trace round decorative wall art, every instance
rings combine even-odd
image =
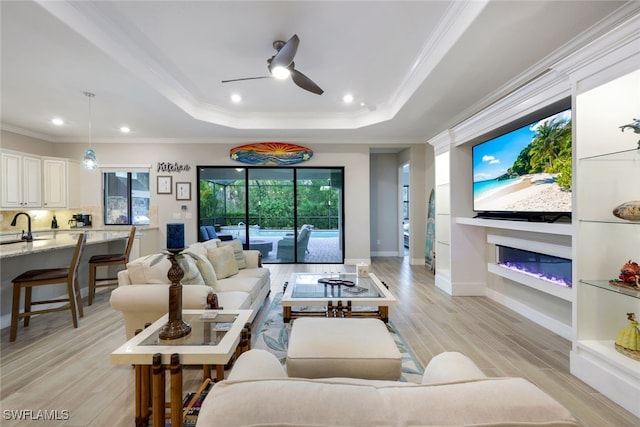
[[[240,146],[230,149],[230,159],[252,165],[271,166],[288,166],[308,160],[313,156],[313,151],[309,148],[294,144],[277,142],[265,142],[261,143],[253,143]]]
[[[640,201],[629,201],[621,204],[613,209],[613,215],[619,218],[630,221],[640,221]]]

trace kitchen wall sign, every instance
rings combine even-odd
[[[172,162],[158,162],[157,167],[157,172],[172,173],[178,173],[183,171],[187,172],[192,168],[187,164],[181,165],[176,162],[170,163]]]

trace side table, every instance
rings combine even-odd
[[[170,371],[171,388],[170,401],[172,426],[182,426],[182,365],[202,365],[205,369],[205,376],[210,376],[210,365],[216,366],[216,380],[223,379],[225,365],[250,348],[250,326],[249,319],[253,310],[184,310],[182,317],[191,327],[191,333],[184,337],[171,340],[161,340],[158,336],[160,329],[168,322],[168,313],[111,353],[111,364],[133,365],[135,369],[135,422],[136,426],[146,426],[151,418],[154,426],[165,426],[165,402],[166,370]]]

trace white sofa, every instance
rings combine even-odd
[[[425,369],[422,384],[402,382],[340,378],[314,379],[289,378],[275,356],[263,350],[254,349],[243,354],[237,361],[227,379],[214,385],[204,400],[197,421],[197,427],[272,426],[320,427],[325,426],[509,426],[579,426],[578,422],[566,408],[533,384],[522,378],[489,378],[467,357],[457,352],[445,352],[434,357]]]
[[[262,267],[260,251],[254,250],[243,250],[239,240],[225,242],[216,239],[205,242],[191,244],[184,252],[180,264],[185,272],[182,282],[182,309],[200,309],[207,308],[208,298],[215,293],[219,307],[227,309],[253,309],[252,321],[270,291],[270,270]],[[168,290],[170,283],[167,274],[171,264],[164,254],[153,254],[129,262],[126,269],[118,272],[118,287],[111,293],[110,302],[113,309],[123,312],[127,340],[135,335],[136,330],[144,328],[145,324],[153,322],[168,312]]]

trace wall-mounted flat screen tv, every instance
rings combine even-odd
[[[572,129],[571,110],[567,109],[543,117],[528,124],[478,144],[472,147],[473,167],[473,208],[478,217],[552,222],[562,218],[569,218],[572,210],[571,200],[572,168]]]

